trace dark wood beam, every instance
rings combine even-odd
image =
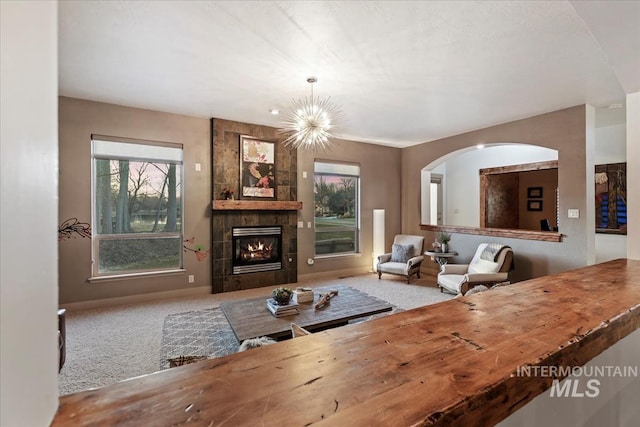
[[[561,242],[563,234],[556,232],[546,232],[534,230],[507,229],[460,226],[435,225],[421,224],[420,227],[421,230],[436,232],[436,233],[444,231],[452,233],[479,235],[520,239],[533,240],[552,242]]]
[[[296,201],[272,201],[250,200],[213,200],[212,207],[214,211],[223,210],[232,210],[236,211],[241,210],[302,210],[302,202]]]

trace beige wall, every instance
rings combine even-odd
[[[303,221],[305,229],[298,229],[298,276],[329,273],[336,277],[336,275],[371,271],[372,265],[373,239],[372,235],[373,223],[373,209],[385,209],[385,247],[390,249],[395,234],[399,234],[401,230],[401,213],[402,209],[400,196],[401,180],[400,164],[401,160],[401,149],[341,140],[336,140],[333,146],[325,152],[318,152],[298,150],[298,200],[303,201],[303,209],[298,215],[298,221]],[[344,161],[359,163],[361,168],[361,240],[360,244],[361,254],[327,258],[318,258],[312,266],[307,265],[307,259],[315,256],[313,228],[306,228],[309,221],[313,227],[314,213],[313,173],[315,159]],[[303,178],[305,171],[308,178]]]
[[[211,201],[211,159],[210,124],[209,119],[172,114],[64,97],[59,97],[59,161],[60,165],[59,188],[59,223],[71,218],[76,218],[81,222],[91,223],[91,134],[180,143],[184,149],[184,238],[195,238],[194,244],[201,245],[207,250],[211,247],[210,223]],[[185,274],[128,279],[89,283],[87,279],[91,276],[91,241],[87,238],[76,237],[59,241],[59,298],[61,304],[157,292],[178,291],[192,291],[197,288],[211,289],[211,265],[209,257],[199,262],[191,251],[184,254]],[[188,284],[188,275],[195,275],[195,284]],[[195,172],[195,163],[201,163],[201,172]]]
[[[516,239],[500,239],[481,236],[454,234],[452,244],[461,255],[456,261],[469,260],[478,244],[484,241],[502,241],[512,246],[516,255],[516,270],[511,279],[518,280],[541,276],[587,265],[593,252],[594,242],[593,223],[587,220],[587,170],[593,170],[593,164],[587,166],[586,128],[588,107],[583,105],[491,127],[407,148],[402,151],[402,231],[408,233],[425,234],[430,242],[436,237],[432,233],[420,231],[420,181],[423,168],[446,154],[482,143],[520,143],[536,145],[557,150],[559,163],[558,180],[560,191],[560,229],[564,235],[562,243],[541,242]],[[578,208],[581,214],[579,219],[568,219],[566,213],[569,208]]]

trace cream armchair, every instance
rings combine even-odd
[[[420,279],[420,267],[424,258],[422,254],[423,252],[424,237],[415,235],[396,235],[392,247],[392,252],[378,256],[377,271],[380,280],[382,273],[386,273],[405,276],[408,284],[412,275],[416,274]]]
[[[449,264],[443,265],[437,279],[438,286],[445,291],[456,294],[460,293],[464,294],[470,289],[477,285],[488,285],[488,287],[494,284],[507,281],[509,271],[513,269],[514,264],[513,251],[509,246],[493,243],[483,243],[478,246],[473,258],[469,264]]]

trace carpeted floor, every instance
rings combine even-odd
[[[224,301],[270,295],[273,286],[263,288],[220,294],[126,305],[97,309],[67,312],[67,356],[66,363],[58,377],[60,395],[108,385],[129,378],[157,371],[163,358],[167,358],[162,347],[163,339],[163,328],[168,321],[168,316],[183,313],[205,311],[204,316],[211,316],[212,320],[223,314],[218,310],[211,310]],[[373,274],[360,276],[344,277],[338,279],[306,281],[298,284],[313,287],[343,285],[352,287],[406,310],[447,300],[453,296],[441,293],[435,286],[433,280],[426,278],[414,280],[409,285],[399,276],[384,275],[381,281]],[[229,331],[213,331],[214,343],[206,345],[215,347],[219,344],[228,349],[234,348],[227,340],[236,339]],[[198,342],[198,334],[184,341],[185,347]]]

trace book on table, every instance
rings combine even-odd
[[[269,311],[276,317],[280,317],[292,315],[299,314],[298,303],[290,303],[286,305],[279,305],[271,298],[266,300],[266,305]]]

